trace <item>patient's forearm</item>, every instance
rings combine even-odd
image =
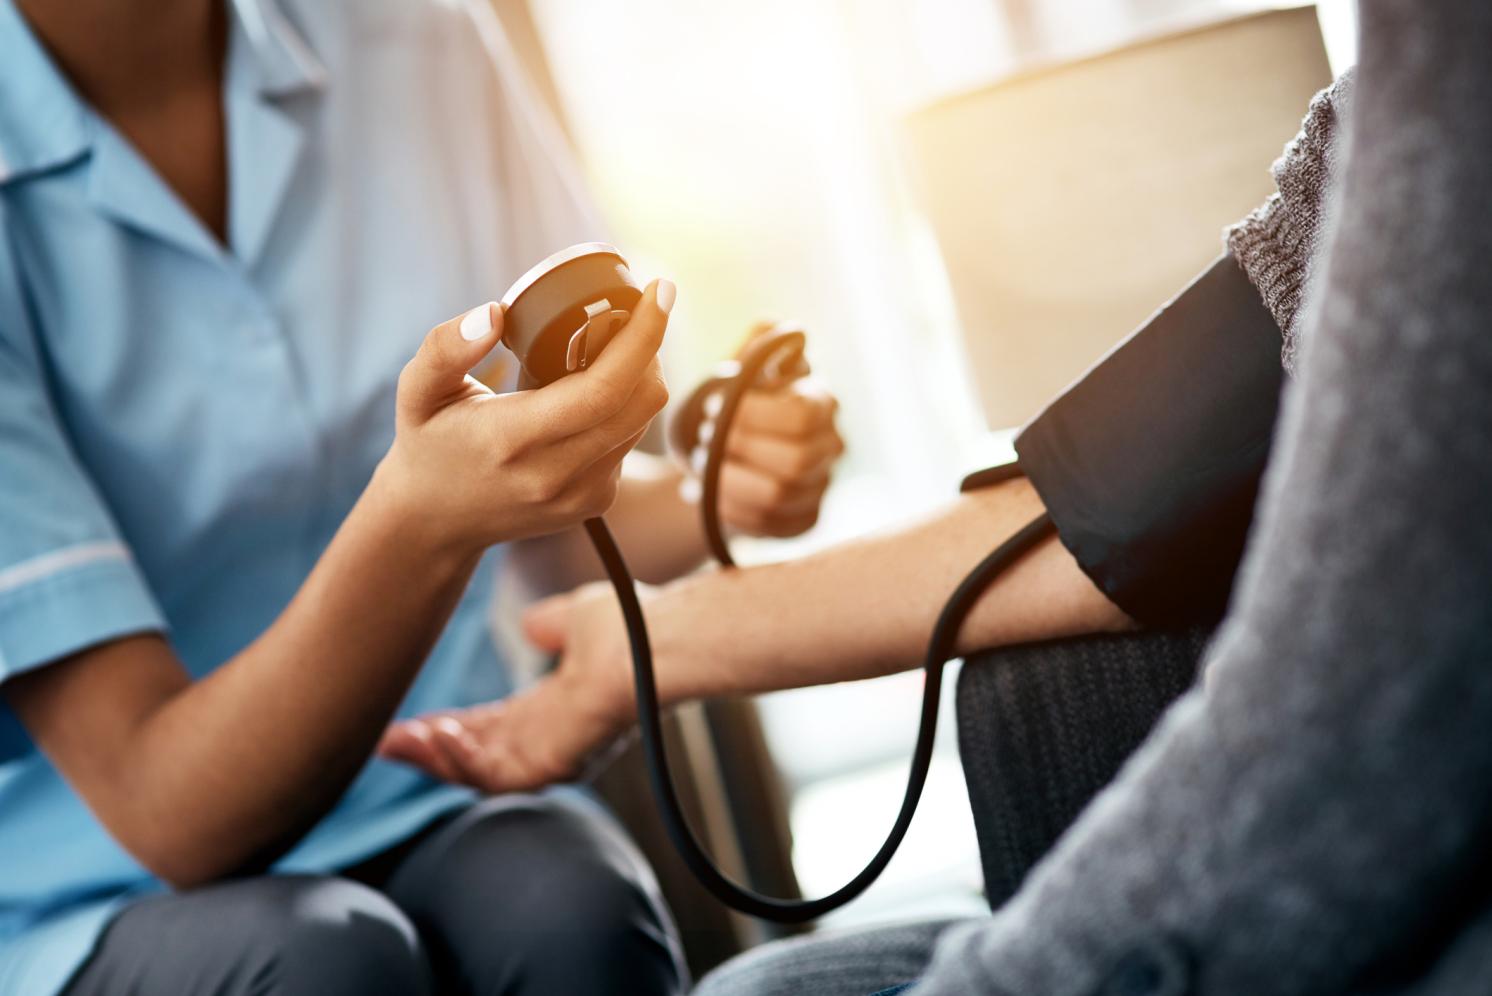
[[[949,507],[917,525],[859,541],[792,562],[688,579],[666,589],[647,607],[659,661],[660,694],[667,702],[723,694],[746,693],[877,676],[920,665],[935,620],[948,596],[979,560],[1042,511],[1041,501],[1027,480],[1018,479],[961,497]],[[1043,541],[987,589],[961,629],[960,651],[1130,627],[1131,621],[1095,587],[1054,535]]]

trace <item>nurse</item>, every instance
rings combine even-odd
[[[621,462],[667,397],[655,359],[676,293],[666,280],[650,285],[632,320],[593,368],[537,392],[504,393],[511,376],[493,356],[504,315],[483,302],[549,251],[599,233],[553,128],[530,97],[486,3],[281,0],[0,0],[0,996],[113,993],[670,993],[685,986],[674,929],[646,866],[615,824],[587,799],[551,794],[489,798],[369,756],[389,720],[503,697],[512,684],[488,633],[487,611],[506,556],[544,567],[543,584],[571,586],[595,571],[589,552],[562,530],[606,509],[642,574],[660,581],[693,567],[705,549],[672,467]],[[809,390],[753,399],[726,472],[726,517],[743,531],[789,535],[812,524],[839,445],[830,397]]]

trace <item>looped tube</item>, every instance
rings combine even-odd
[[[719,517],[719,487],[722,468],[725,461],[727,438],[742,399],[774,361],[781,367],[789,366],[792,361],[782,359],[790,354],[801,357],[805,339],[804,334],[799,330],[771,331],[750,344],[741,356],[737,373],[725,382],[721,395],[722,401],[708,446],[706,461],[701,476],[701,516],[708,546],[713,557],[724,567],[734,567],[735,563],[727,545]]]
[[[770,921],[797,924],[823,916],[857,897],[880,876],[904,839],[923,791],[932,759],[944,664],[956,654],[956,640],[962,623],[987,586],[1053,529],[1050,519],[1043,513],[999,546],[963,579],[940,613],[930,639],[923,665],[926,678],[918,732],[903,800],[889,835],[867,865],[844,886],[812,901],[764,896],[729,879],[719,870],[694,835],[680,805],[665,752],[661,713],[647,627],[633,579],[604,520],[588,519],[584,526],[619,597],[633,659],[638,719],[650,779],[669,838],[691,872],[718,900],[744,913]],[[701,506],[705,530],[713,555],[726,567],[734,566],[719,523],[717,503],[720,470],[724,460],[726,438],[742,397],[774,357],[790,348],[802,349],[802,333],[784,332],[764,337],[743,355],[739,371],[726,386],[704,467]]]

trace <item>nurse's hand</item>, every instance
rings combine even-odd
[[[845,448],[835,424],[837,401],[821,383],[811,377],[797,380],[777,391],[749,391],[743,398],[732,426],[720,479],[720,512],[722,524],[749,535],[783,537],[799,535],[815,525],[833,466]],[[765,322],[752,330],[753,338],[775,326]]]
[[[555,532],[607,511],[616,496],[621,463],[669,397],[657,359],[675,294],[672,283],[658,280],[648,287],[631,317],[592,366],[539,389],[500,395],[468,375],[501,338],[503,313],[497,304],[488,304],[434,328],[399,377],[395,441],[374,480],[397,505],[411,528],[430,529],[460,549],[479,549],[496,543]]]

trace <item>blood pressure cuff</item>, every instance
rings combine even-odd
[[[1155,626],[1209,622],[1222,617],[1242,554],[1262,472],[1268,458],[1283,380],[1280,330],[1239,265],[1226,254],[1052,403],[1019,433],[1015,445],[1020,467],[1041,496],[1065,546],[1102,591],[1136,621]]]

